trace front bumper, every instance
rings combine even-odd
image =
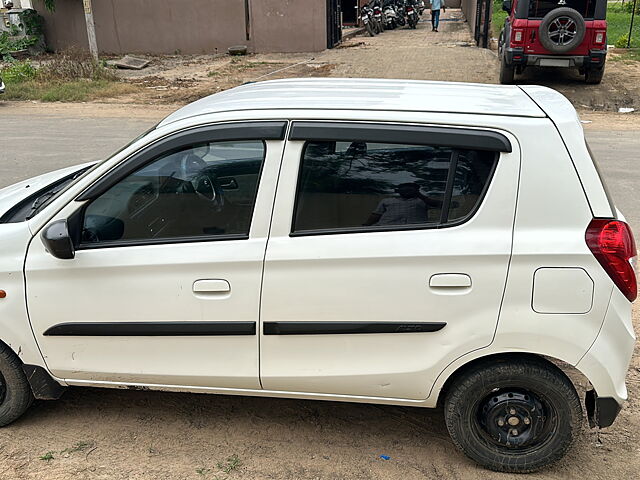
[[[607,50],[591,50],[588,56],[578,55],[551,55],[525,54],[523,48],[505,48],[506,64],[515,66],[519,65],[524,66],[546,66],[576,68],[582,68],[593,69],[602,68],[605,62]]]

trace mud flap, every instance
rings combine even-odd
[[[29,383],[33,394],[36,399],[45,400],[56,400],[60,398],[66,389],[66,388],[55,381],[43,367],[34,365],[25,364],[22,366]]]

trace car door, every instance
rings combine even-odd
[[[28,250],[25,268],[28,310],[34,332],[50,372],[74,384],[97,382],[258,389],[258,338],[256,330],[264,255],[286,122],[251,122],[213,125],[182,131],[146,147],[95,181],[76,199],[48,222],[48,226],[64,218],[77,247],[74,259],[59,259],[47,252],[40,235],[35,236]]]
[[[464,128],[329,122],[294,122],[284,156],[265,261],[261,314],[261,378],[264,389],[326,394],[420,400],[427,398],[437,376],[452,359],[490,344],[496,327],[510,258],[520,155],[515,140],[507,133]]]

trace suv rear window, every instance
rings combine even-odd
[[[577,11],[585,18],[593,18],[595,10],[596,0],[547,0],[530,0],[529,9],[529,18],[542,18],[553,10],[562,7],[568,7]]]
[[[322,141],[307,143],[304,150],[298,188],[292,233],[345,233],[349,231],[430,228],[462,223],[472,215],[480,203],[496,164],[497,156],[494,152],[456,149],[450,147],[354,142],[339,142]]]

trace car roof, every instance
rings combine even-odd
[[[407,80],[361,79],[286,79],[247,84],[203,98],[176,111],[161,122],[160,126],[197,116],[225,112],[257,110],[371,110],[420,112],[458,113],[529,117],[546,117],[544,112],[519,86]]]

